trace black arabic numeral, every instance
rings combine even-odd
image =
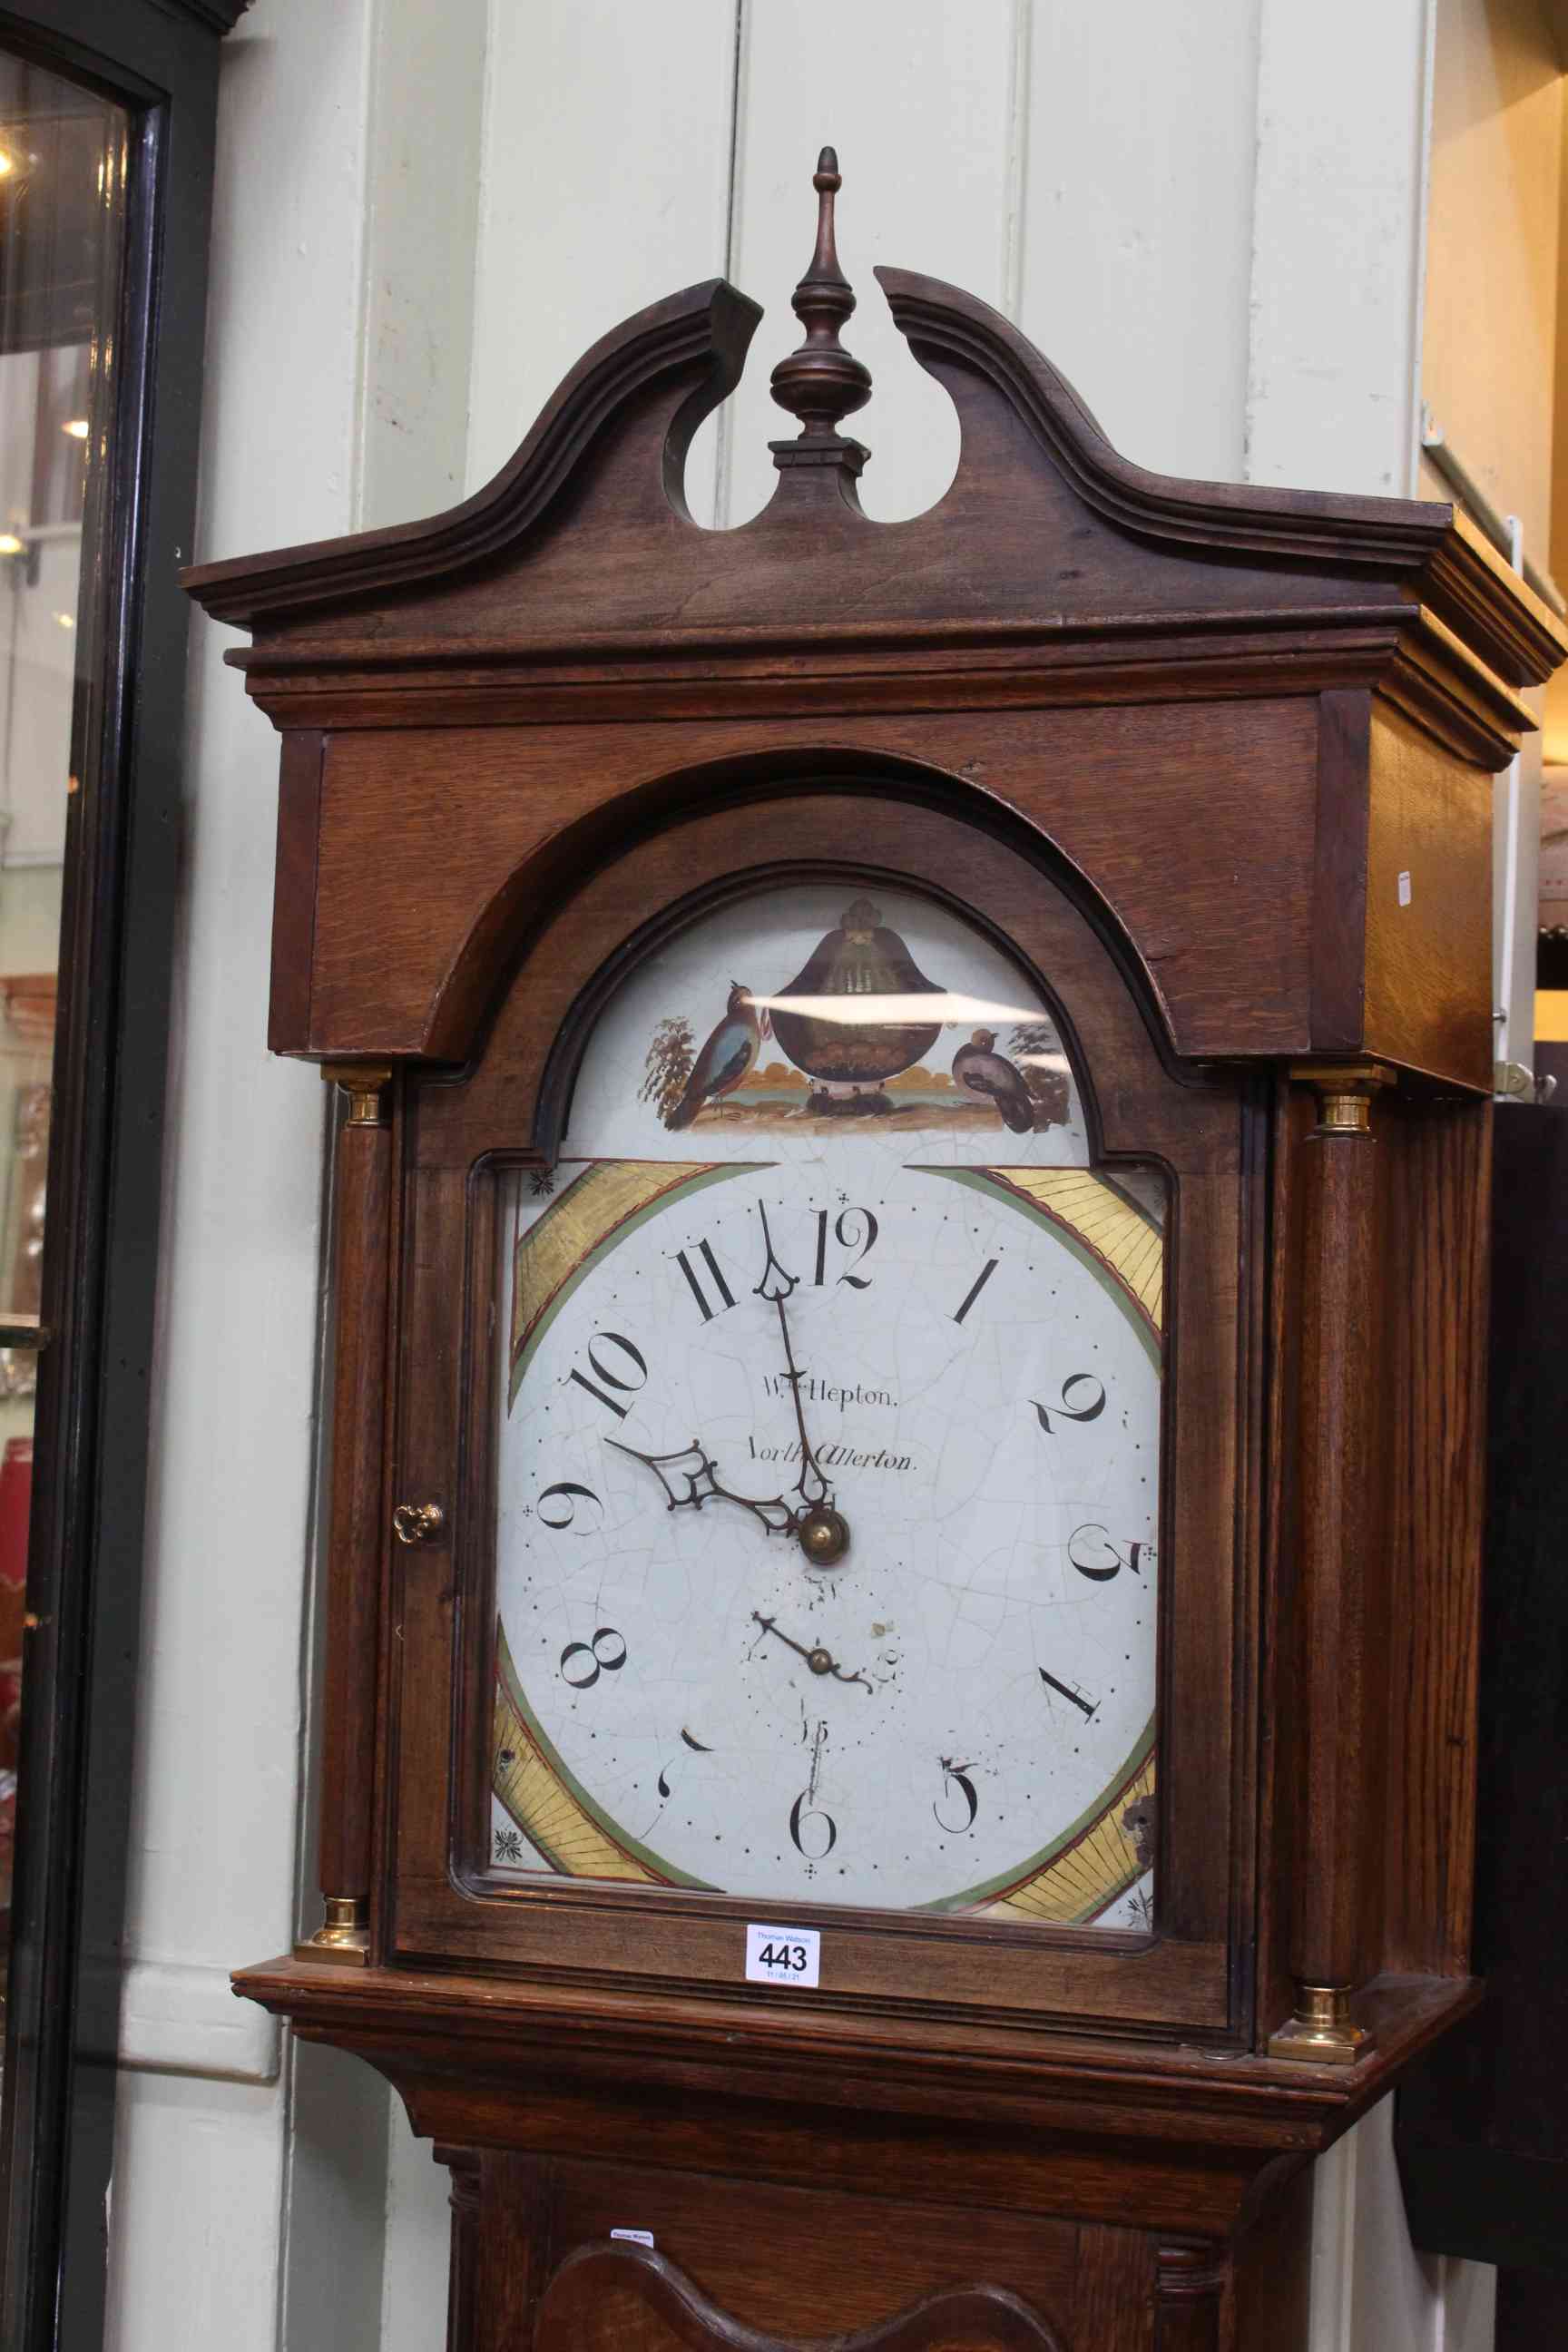
[[[994,1257],[987,1260],[952,1318],[959,1325],[963,1323],[993,1274],[999,1261]]]
[[[832,1235],[841,1248],[856,1252],[849,1267],[837,1276],[837,1282],[861,1290],[869,1286],[871,1278],[851,1270],[868,1256],[878,1240],[879,1229],[875,1214],[868,1208],[851,1206],[845,1209],[832,1224]],[[816,1286],[825,1286],[826,1277],[826,1250],[829,1233],[829,1211],[817,1211],[817,1233],[814,1282]],[[864,1228],[863,1235],[857,1233],[854,1221],[860,1220]]]
[[[587,1350],[588,1365],[596,1377],[592,1381],[581,1370],[574,1370],[568,1377],[624,1420],[628,1409],[605,1391],[614,1390],[623,1394],[634,1393],[646,1384],[647,1365],[638,1348],[622,1335],[607,1332],[595,1335]],[[626,1364],[635,1370],[636,1377],[628,1378],[606,1366],[599,1351],[612,1348],[621,1350]]]
[[[1105,1407],[1107,1395],[1104,1386],[1094,1375],[1078,1372],[1062,1382],[1059,1403],[1048,1409],[1037,1400],[1032,1400],[1042,1431],[1047,1435],[1052,1433],[1052,1416],[1078,1423],[1091,1422],[1099,1418]],[[1073,1391],[1091,1391],[1089,1402],[1075,1405],[1070,1402]]]
[[[628,1651],[623,1636],[613,1627],[597,1627],[589,1642],[570,1643],[562,1652],[558,1666],[563,1678],[574,1690],[586,1690],[595,1686],[604,1673],[618,1673],[627,1662]],[[611,1644],[611,1654],[606,1655],[601,1644]],[[581,1671],[585,1663],[588,1671]]]
[[[536,1512],[542,1525],[553,1531],[562,1531],[574,1527],[577,1499],[587,1500],[602,1510],[602,1501],[592,1489],[575,1482],[560,1482],[543,1490],[538,1500]],[[561,1516],[551,1516],[545,1507],[553,1503]],[[578,1532],[586,1533],[591,1531],[584,1529]]]
[[[950,1835],[965,1834],[973,1828],[978,1811],[978,1797],[967,1766],[955,1764],[944,1758],[942,1762],[944,1782],[942,1801],[946,1801],[951,1791],[956,1790],[959,1801],[967,1808],[966,1818],[961,1822],[955,1823],[943,1818],[940,1801],[932,1804],[933,1814],[942,1829]]]
[[[791,1838],[797,1851],[810,1862],[825,1860],[835,1848],[837,1835],[837,1825],[830,1815],[812,1804],[812,1791],[808,1788],[797,1797],[791,1811],[789,1824]],[[802,1834],[807,1825],[815,1822],[825,1824],[826,1840],[816,1853],[809,1852]]]
[[[680,1736],[683,1744],[689,1749],[700,1754],[709,1754],[713,1751],[710,1746],[696,1739],[687,1727],[683,1727]],[[672,1792],[668,1775],[671,1768],[667,1764],[659,1772],[657,1783],[659,1797],[668,1800]]]
[[[1125,1567],[1135,1574],[1142,1573],[1139,1563],[1152,1548],[1143,1540],[1131,1542],[1124,1555],[1110,1538],[1104,1527],[1095,1523],[1088,1523],[1073,1531],[1068,1545],[1068,1557],[1071,1565],[1087,1579],[1096,1581],[1110,1581]],[[1079,1557],[1080,1543],[1084,1549],[1099,1556],[1087,1560]]]

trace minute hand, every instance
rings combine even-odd
[[[807,1509],[832,1506],[833,1493],[817,1459],[806,1431],[801,1391],[803,1375],[794,1357],[785,1303],[799,1279],[784,1269],[774,1255],[764,1202],[757,1202],[767,1253],[763,1274],[753,1291],[776,1307],[787,1370],[785,1376],[791,1390],[801,1449],[801,1474],[795,1485]]]

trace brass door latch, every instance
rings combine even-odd
[[[404,1503],[397,1506],[393,1514],[394,1531],[401,1543],[411,1547],[424,1544],[435,1537],[445,1525],[445,1513],[439,1505],[433,1503],[417,1505]]]

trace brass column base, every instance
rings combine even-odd
[[[1270,2036],[1267,2051],[1270,2058],[1320,2064],[1353,2064],[1369,2053],[1374,2042],[1370,2031],[1352,2021],[1350,1988],[1297,1984],[1297,2011],[1290,2021]]]
[[[368,1964],[368,1897],[324,1897],[325,1918],[322,1927],[306,1941],[294,1946],[294,1958],[315,1962],[362,1968]]]

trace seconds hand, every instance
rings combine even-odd
[[[801,1447],[802,1467],[796,1488],[807,1507],[795,1532],[810,1566],[835,1566],[848,1549],[850,1532],[847,1519],[835,1508],[833,1494],[807,1435],[801,1395],[802,1373],[794,1358],[785,1304],[799,1279],[782,1267],[773,1252],[764,1202],[757,1202],[767,1253],[763,1276],[753,1292],[774,1305],[778,1317]],[[780,1288],[769,1288],[770,1277],[776,1276]]]
[[[848,1673],[842,1668],[826,1647],[818,1645],[808,1648],[795,1641],[780,1628],[775,1620],[753,1610],[752,1618],[765,1633],[772,1633],[804,1659],[815,1675],[830,1675],[841,1683],[858,1684],[872,1694],[872,1684],[859,1672]]]

